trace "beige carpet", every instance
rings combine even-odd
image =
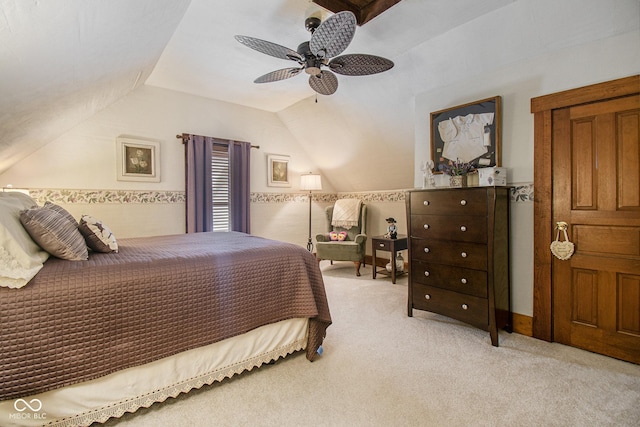
[[[328,329],[322,359],[310,364],[301,353],[213,386],[208,386],[107,423],[112,427],[174,426],[449,426],[640,426],[640,366],[557,344],[553,344],[516,334],[500,333],[500,348],[491,346],[488,333],[438,315],[416,311],[412,319],[406,315],[407,281],[406,275],[393,286],[389,278],[371,279],[371,267],[363,268],[361,278],[356,278],[352,264],[321,262],[334,324]]]

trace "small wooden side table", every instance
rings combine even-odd
[[[377,272],[389,276],[391,276],[393,285],[396,283],[396,252],[407,249],[407,241],[408,243],[407,235],[402,235],[398,234],[396,239],[392,239],[382,236],[375,236],[371,238],[372,246],[373,279],[376,279]],[[378,270],[376,263],[376,250],[387,251],[391,253],[391,267],[392,271],[389,273],[386,269]],[[403,271],[399,274],[405,273]]]

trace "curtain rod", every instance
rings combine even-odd
[[[181,139],[183,141],[181,142],[185,144],[189,137],[189,134],[177,134],[176,137],[177,139]],[[260,149],[260,146],[251,145],[251,148]],[[237,142],[241,142],[243,141],[239,141]]]

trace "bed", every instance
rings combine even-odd
[[[86,259],[72,261],[49,256],[35,275],[20,288],[0,285],[0,425],[42,425],[75,426],[104,421],[231,376],[303,349],[310,362],[318,358],[326,330],[331,320],[321,273],[313,255],[299,246],[240,233],[202,233],[117,240],[117,251],[101,252],[89,251]],[[1,231],[4,249],[10,247]],[[6,269],[7,257],[5,253],[0,255]],[[30,204],[24,197],[20,203]]]

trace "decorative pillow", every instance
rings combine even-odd
[[[27,195],[17,192],[0,192],[0,286],[12,288],[20,288],[27,284],[39,271],[49,256],[47,252],[43,251],[32,239],[20,222],[20,211],[36,206],[36,202]]]
[[[329,236],[331,241],[342,241],[346,240],[347,234],[347,232],[345,231],[335,232],[337,231],[331,231],[329,234]]]
[[[44,208],[34,208],[22,211],[20,215],[20,220],[27,231],[32,238],[37,243],[45,250],[52,255],[65,260],[84,260],[88,259],[88,252],[85,241],[83,237],[75,226],[63,215],[54,210],[42,207]]]
[[[99,220],[89,215],[82,215],[79,228],[80,232],[84,237],[88,246],[94,251],[103,253],[118,252],[118,245],[115,237],[109,228]]]
[[[59,213],[64,217],[67,219],[77,228],[79,225],[75,218],[65,209],[62,207],[48,201],[46,201],[43,207],[49,209],[53,210]]]

